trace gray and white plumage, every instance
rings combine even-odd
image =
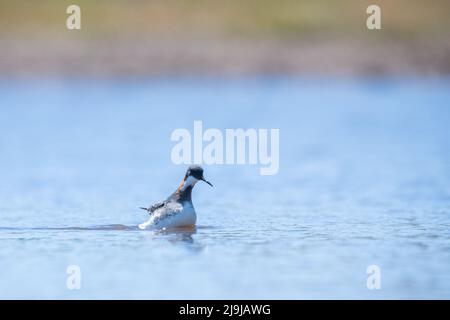
[[[140,208],[147,211],[150,216],[149,220],[137,226],[141,229],[153,229],[174,228],[194,226],[196,222],[196,213],[192,201],[192,191],[195,185],[199,181],[203,181],[212,186],[212,184],[205,179],[203,175],[203,168],[197,165],[191,165],[188,169],[179,187],[165,201],[153,204],[153,205],[147,208]]]

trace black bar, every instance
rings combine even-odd
[[[450,306],[449,301],[416,300],[400,301],[394,300],[374,301],[332,300],[328,301],[318,300],[295,301],[291,300],[196,300],[183,301],[179,300],[154,300],[148,301],[140,300],[136,301],[132,300],[62,300],[54,301],[46,300],[14,301],[0,301],[3,314],[9,311],[15,313],[29,310],[36,316],[40,314],[47,316],[57,309],[62,310],[63,314],[59,313],[54,314],[59,316],[68,315],[82,319],[90,317],[95,313],[102,316],[123,317],[127,320],[131,317],[144,317],[144,319],[153,319],[162,317],[166,319],[239,319],[243,318],[256,319],[313,319],[324,316],[344,316],[355,315],[362,319],[368,316],[383,319],[389,316],[392,309],[397,309],[402,314],[402,318],[410,315],[416,317],[421,315],[429,317],[433,314],[446,312]]]

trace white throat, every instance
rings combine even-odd
[[[189,176],[186,180],[181,190],[184,191],[187,187],[191,186],[194,187],[195,185],[199,180],[191,176]]]

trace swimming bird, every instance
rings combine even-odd
[[[155,229],[174,228],[194,226],[196,222],[196,213],[192,201],[192,190],[198,181],[202,181],[212,186],[214,186],[203,177],[203,168],[198,165],[191,165],[188,169],[181,183],[174,193],[168,197],[165,201],[157,203],[147,208],[143,207],[139,208],[147,211],[149,213],[150,217],[148,221],[138,225],[139,229],[145,229],[150,228]]]

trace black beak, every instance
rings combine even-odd
[[[213,187],[213,184],[208,181],[204,178],[202,177],[201,181],[202,180],[203,181],[212,187]]]

